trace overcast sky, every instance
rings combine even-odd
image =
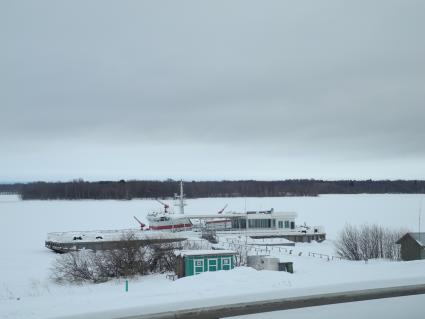
[[[163,1],[117,0],[29,1],[1,0],[0,6],[0,182],[42,180],[173,178],[196,179],[251,179],[322,178],[425,179],[425,0],[320,1],[316,0],[238,1]]]

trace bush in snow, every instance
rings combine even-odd
[[[76,252],[72,252],[62,255],[54,261],[52,272],[52,278],[59,282],[73,282],[78,283],[86,281],[99,282],[107,281],[109,276],[104,274],[104,268],[100,262],[99,264],[100,255],[90,251],[83,250]]]
[[[173,253],[176,247],[172,244],[162,244],[160,245],[156,245],[151,247],[149,259],[148,257],[147,261],[149,266],[149,271],[155,273],[171,272],[175,270],[176,260],[176,255]]]
[[[134,234],[129,233],[126,237],[121,239],[126,243],[121,249],[94,252],[90,250],[83,250],[60,255],[55,261],[52,268],[52,278],[59,282],[67,282],[80,283],[86,281],[90,281],[95,283],[104,282],[112,278],[125,277],[130,277],[138,275],[144,275],[151,272],[162,272],[174,270],[175,263],[174,246],[171,244],[162,244],[141,246],[135,239]]]
[[[188,239],[184,241],[183,240],[181,247],[182,249],[187,250],[195,250],[212,249],[213,245],[208,241],[204,239],[198,239],[194,240],[192,239]]]
[[[360,226],[346,225],[339,235],[336,242],[336,252],[340,257],[351,260],[364,260],[382,258],[396,260],[400,260],[400,247],[395,242],[407,231],[403,230],[392,230],[375,224],[373,225],[364,224]]]

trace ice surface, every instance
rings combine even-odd
[[[208,302],[217,303],[249,298],[279,297],[289,294],[384,285],[417,283],[425,281],[425,261],[401,262],[373,261],[368,262],[328,261],[323,258],[308,257],[308,251],[334,255],[332,240],[346,223],[360,224],[365,222],[376,223],[395,228],[404,227],[414,231],[418,228],[418,215],[421,195],[329,195],[317,197],[262,198],[217,198],[188,200],[187,212],[192,214],[218,211],[224,204],[229,203],[228,210],[243,211],[246,203],[247,210],[271,209],[298,212],[298,224],[324,225],[330,239],[323,243],[297,244],[291,255],[274,249],[270,252],[281,259],[294,262],[295,274],[239,268],[226,272],[209,273],[172,281],[166,279],[165,275],[152,275],[130,280],[130,291],[125,293],[123,279],[95,285],[87,284],[79,286],[57,285],[49,280],[50,266],[56,254],[43,247],[47,233],[73,230],[124,229],[139,227],[133,216],[145,221],[147,213],[157,209],[158,205],[155,201],[147,200],[117,201],[110,200],[102,201],[89,200],[79,201],[21,201],[12,196],[0,197],[0,241],[3,245],[0,261],[0,318],[44,318],[81,313],[138,307],[147,310],[172,308],[184,304],[202,305]],[[422,318],[413,316],[425,300],[422,296],[403,298],[409,318]],[[390,301],[377,301],[380,308],[392,309]],[[343,305],[330,309],[352,309]],[[302,252],[301,257],[293,252]]]

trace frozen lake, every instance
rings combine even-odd
[[[112,200],[99,201],[93,200],[71,201],[21,201],[17,196],[0,196],[0,239],[3,244],[3,257],[0,263],[0,305],[4,306],[4,314],[12,318],[32,316],[36,318],[42,318],[48,316],[43,307],[56,297],[58,305],[71,296],[83,295],[79,298],[75,297],[75,305],[81,306],[87,298],[94,298],[92,302],[95,307],[99,293],[114,299],[110,292],[115,289],[114,283],[82,288],[58,287],[47,280],[52,261],[56,255],[43,247],[47,232],[77,230],[137,228],[133,215],[144,220],[148,212],[161,209],[160,204],[153,200],[116,201]],[[227,211],[237,211],[267,209],[273,208],[278,211],[294,211],[298,213],[297,224],[324,225],[329,239],[334,239],[345,224],[377,223],[392,228],[404,228],[415,231],[418,229],[418,218],[423,195],[368,195],[327,195],[315,197],[251,198],[208,198],[187,200],[186,212],[190,214],[201,213],[215,213],[228,203]],[[403,267],[410,267],[412,275],[419,274],[424,264],[406,264],[390,263],[376,266],[365,267],[355,264],[346,266],[334,264],[331,272],[327,278],[332,279],[337,272],[340,278],[338,282],[343,282],[348,273],[353,274],[356,266],[362,272],[355,276],[372,279],[381,274],[396,278],[406,273]],[[138,295],[133,296],[136,304],[146,287],[146,281],[152,282],[152,287],[159,285],[157,293],[144,296],[152,299],[151,303],[156,303],[160,294],[179,287],[178,281],[173,286],[163,279],[149,276],[133,284],[138,287]],[[316,261],[300,260],[303,267],[293,281],[294,286],[303,283],[303,270],[309,284],[308,274],[317,268]],[[279,274],[270,274],[270,283],[262,285],[263,289],[272,289]],[[256,282],[256,277],[242,271],[240,283],[252,278]],[[66,310],[50,308],[51,314],[59,314]],[[245,290],[235,282],[235,293]],[[364,271],[371,269],[369,275]],[[84,309],[91,309],[87,304]],[[70,305],[66,311],[74,307]],[[15,301],[18,296],[20,301]],[[327,265],[322,266],[327,269]]]
[[[425,195],[398,194],[378,195],[364,194],[360,195],[326,195],[315,197],[218,198],[189,199],[185,210],[188,214],[205,213],[215,213],[228,203],[227,211],[237,211],[267,209],[273,208],[278,211],[294,211],[298,213],[297,222],[324,226],[329,238],[334,238],[342,227],[347,223],[357,224],[366,223],[377,223],[385,226],[397,228],[406,228],[415,232],[418,228],[418,217],[421,204]],[[134,221],[133,215],[144,220],[148,212],[161,209],[160,204],[153,200],[136,200],[126,201],[104,200],[54,201],[21,201],[15,196],[0,196],[0,219],[3,230],[0,235],[2,240],[25,236],[35,242],[44,240],[47,232],[75,230],[130,228],[137,228],[138,224]]]
[[[49,266],[45,258],[35,258],[41,255],[50,257],[52,253],[43,247],[47,232],[77,230],[118,229],[138,228],[138,224],[132,217],[136,216],[144,221],[148,212],[161,209],[160,204],[154,200],[142,200],[120,201],[113,200],[47,201],[38,200],[34,201],[22,201],[16,196],[0,196],[0,223],[2,227],[0,234],[0,242],[9,244],[4,248],[6,256],[15,256],[2,262],[0,266],[0,276],[6,278],[13,273],[20,267],[27,268],[27,264],[39,264],[26,270],[24,274],[37,276]],[[407,229],[416,231],[418,227],[418,215],[423,195],[366,195],[327,195],[316,197],[283,197],[261,198],[208,198],[187,200],[186,212],[190,214],[201,213],[215,213],[228,203],[227,210],[236,211],[267,209],[273,208],[280,211],[294,211],[298,213],[297,223],[306,222],[311,225],[323,225],[328,235],[328,239],[334,239],[345,224],[377,223],[390,227]]]

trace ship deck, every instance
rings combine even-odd
[[[73,231],[48,233],[44,246],[56,252],[62,253],[84,249],[90,249],[95,251],[100,250],[106,250],[123,248],[128,244],[126,239],[130,239],[132,243],[135,243],[141,246],[151,244],[174,243],[183,241],[187,239],[187,235],[177,232],[149,231],[144,231],[137,229],[123,229],[119,230],[104,230],[82,231]]]

